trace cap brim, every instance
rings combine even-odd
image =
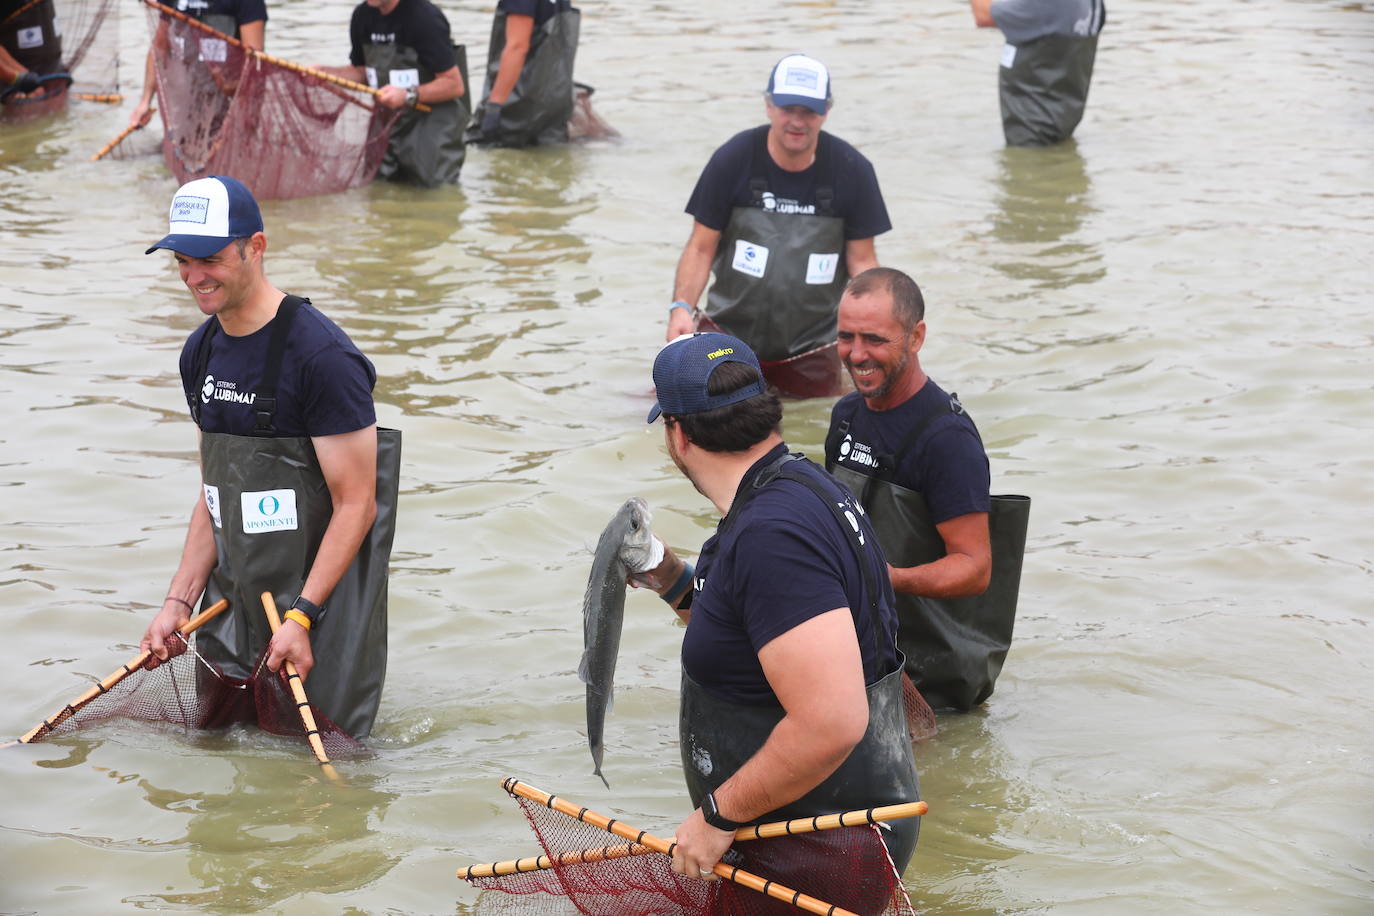
[[[169,234],[147,249],[145,255],[160,249],[168,249],[190,257],[205,258],[217,253],[228,245],[234,239],[193,235]]]
[[[825,114],[828,110],[828,100],[807,96],[772,93],[771,98],[774,107],[803,106],[818,114]]]
[[[657,420],[662,413],[662,407],[656,402],[647,415],[646,423],[651,424]]]

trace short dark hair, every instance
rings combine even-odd
[[[925,304],[920,288],[911,277],[899,270],[885,267],[875,267],[867,270],[851,279],[846,287],[846,294],[856,297],[864,296],[881,289],[889,293],[893,302],[894,317],[901,323],[905,331],[910,332],[924,318]]]
[[[246,256],[246,249],[251,237],[238,237],[233,240],[240,257],[242,261]]]
[[[743,452],[780,430],[782,407],[778,397],[769,389],[762,393],[733,404],[681,416],[666,416],[665,422],[679,424],[689,440],[695,445],[709,452]],[[712,395],[728,394],[754,383],[759,379],[758,371],[747,363],[733,361],[723,363],[712,372],[708,381],[708,393]]]

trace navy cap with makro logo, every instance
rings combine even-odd
[[[702,332],[677,338],[660,349],[652,371],[658,401],[649,412],[646,422],[653,423],[660,415],[683,416],[730,405],[765,392],[765,385],[757,358],[747,344],[731,335],[715,332]],[[759,376],[757,381],[734,391],[718,395],[710,395],[708,386],[711,375],[718,366],[728,362],[739,362],[753,367]]]
[[[206,258],[216,253],[236,239],[250,237],[264,228],[258,204],[249,190],[238,180],[225,176],[211,176],[186,183],[175,194],[169,212],[169,233],[146,250],[145,254],[165,248],[189,257]]]
[[[805,107],[818,114],[825,115],[829,108],[832,97],[830,76],[826,67],[816,59],[800,54],[792,54],[780,60],[772,70],[766,91],[773,105],[780,108],[797,105]]]

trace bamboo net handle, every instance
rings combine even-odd
[[[654,851],[671,857],[676,844],[637,829],[617,819],[612,819],[527,785],[514,778],[508,778],[501,784],[508,793],[517,795],[646,847]],[[851,912],[765,879],[736,867],[720,862],[711,870],[719,877],[731,881],[820,916],[858,916]]]
[[[19,743],[30,743],[41,732],[46,733],[59,725],[97,696],[107,692],[126,677],[142,667],[152,656],[151,650],[145,650],[132,658],[75,700],[62,708],[50,719],[46,719],[19,739]],[[219,614],[229,606],[229,601],[222,599],[180,627],[177,631],[185,639],[202,625]]]
[[[68,92],[69,97],[87,101],[115,104],[122,103],[124,98],[123,94],[117,93],[99,93],[77,92]]]
[[[342,779],[332,765],[326,753],[298,671],[293,662],[285,661],[285,667],[289,684],[306,733],[306,737],[325,775],[335,784],[342,784]],[[272,592],[263,591],[261,599],[271,630],[275,634],[282,625]]]
[[[154,0],[142,0],[145,4],[161,12],[241,48],[246,54],[283,68],[380,98],[380,90],[374,89],[367,85],[330,74],[321,70],[272,56],[248,46],[240,40],[219,31],[195,19]],[[431,111],[430,107],[422,103],[416,103],[414,110],[425,112]]]
[[[120,133],[105,145],[91,157],[91,161],[98,161],[106,155],[133,132],[142,128],[144,124],[130,124],[123,129]],[[150,116],[157,111],[153,108],[148,111]]]
[[[787,835],[794,835],[863,824],[921,816],[928,812],[928,804],[920,801],[789,820],[739,828],[734,836],[736,842]],[[568,852],[555,857],[544,855],[482,865],[472,865],[458,871],[458,877],[469,880],[589,863],[650,853],[652,849],[637,843],[626,843]]]

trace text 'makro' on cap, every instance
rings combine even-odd
[[[646,422],[653,423],[660,415],[683,416],[733,404],[766,391],[758,359],[746,343],[732,336],[717,332],[702,332],[680,336],[663,347],[655,358],[653,376],[658,401],[648,414]],[[714,369],[727,362],[739,362],[753,367],[759,376],[756,382],[726,394],[710,395],[708,385]]]
[[[798,105],[804,106],[819,114],[826,115],[832,95],[829,74],[825,66],[816,59],[800,54],[786,56],[776,64],[771,74],[767,90],[773,105],[779,107]]]
[[[169,233],[144,252],[149,254],[158,249],[169,249],[189,257],[206,258],[221,250],[235,239],[248,237],[263,230],[263,223],[258,204],[249,190],[239,180],[224,176],[211,176],[186,183],[175,194],[169,210]]]

